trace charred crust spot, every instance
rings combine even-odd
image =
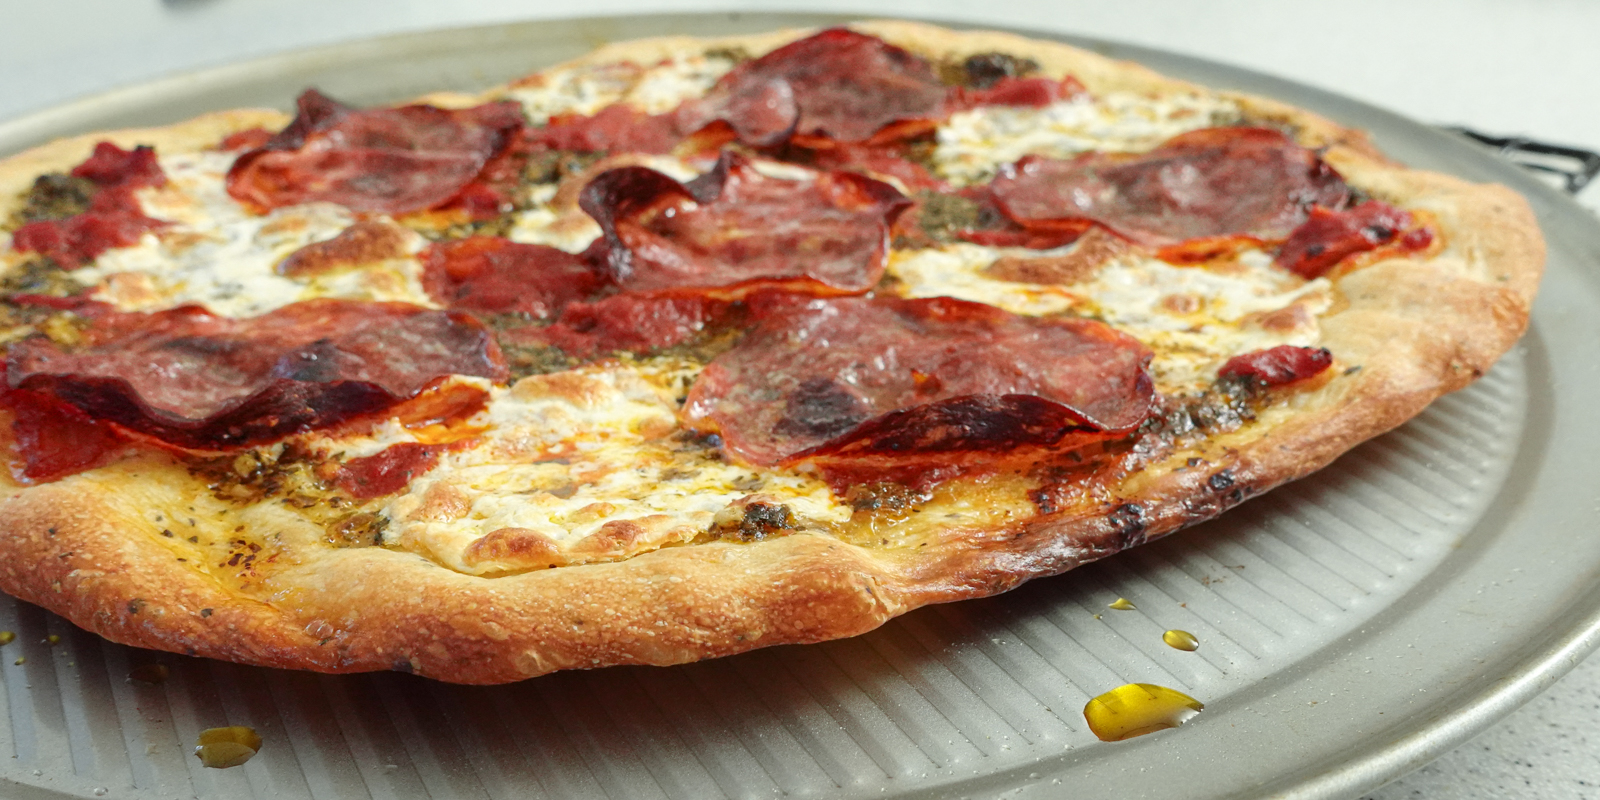
[[[212,608],[203,608],[199,611],[199,615],[203,618],[208,618],[214,613]]]
[[[1222,492],[1227,490],[1234,485],[1235,482],[1230,470],[1225,469],[1211,475],[1207,482],[1207,486],[1214,492]]]
[[[146,600],[135,598],[128,602],[126,607],[128,615],[135,615],[140,613],[146,605]]]
[[[1126,503],[1116,507],[1107,516],[1107,521],[1122,548],[1132,547],[1143,542],[1148,525],[1144,507],[1137,503]]]
[[[717,516],[710,531],[722,540],[730,539],[745,542],[757,541],[784,534],[794,529],[795,521],[791,511],[787,505],[758,502],[751,502],[744,505],[742,511],[736,506],[730,506]]]
[[[1040,487],[1029,491],[1028,497],[1040,514],[1048,515],[1057,512],[1059,508],[1055,491],[1050,487]]]

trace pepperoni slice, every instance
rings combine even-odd
[[[727,121],[744,144],[769,147],[790,139],[807,146],[825,146],[831,142],[863,142],[875,139],[895,139],[930,129],[933,123],[944,116],[947,90],[928,61],[874,37],[837,27],[794,42],[735,68],[720,80],[701,103],[691,103],[680,109],[680,124],[690,131],[716,120]]]
[[[1139,342],[1096,321],[1018,316],[987,305],[948,298],[905,299],[883,297],[774,301],[755,311],[761,323],[734,348],[709,364],[692,388],[684,409],[689,422],[718,430],[728,453],[755,465],[790,464],[805,460],[870,467],[918,463],[992,462],[1035,455],[1040,448],[1067,449],[1129,432],[1148,415],[1154,388],[1145,368],[1153,354]]]
[[[875,285],[886,266],[890,225],[912,202],[888,184],[849,172],[818,172],[789,166],[793,179],[764,176],[745,157],[725,151],[713,169],[686,184],[644,167],[623,167],[600,174],[580,192],[579,206],[598,221],[603,231],[603,261],[613,280],[627,291],[690,291],[732,301],[759,289],[780,288],[811,294],[850,294],[863,292]]]
[[[475,236],[464,239],[433,244],[422,253],[424,288],[434,300],[455,310],[492,314],[519,313],[534,319],[549,319],[557,316],[568,303],[590,296],[602,286],[602,279],[579,257],[550,246],[515,243],[500,237]]]
[[[1308,219],[1291,233],[1275,259],[1277,264],[1308,279],[1319,277],[1348,256],[1371,250],[1394,241],[1413,225],[1412,216],[1407,212],[1376,200],[1369,200],[1345,211],[1332,211],[1313,207]]]
[[[992,181],[992,194],[1005,215],[1029,229],[1078,230],[1097,223],[1137,243],[1161,246],[1196,238],[1245,234],[1271,240],[1281,240],[1305,219],[1312,205],[1341,209],[1350,199],[1343,179],[1314,153],[1275,130],[1243,127],[1202,129],[1176,136],[1152,151],[1138,155],[1091,153],[1067,160],[1028,156]]]
[[[400,214],[431,208],[445,203],[462,191],[525,123],[515,102],[498,102],[467,109],[449,110],[423,105],[355,110],[312,90],[308,90],[297,99],[299,113],[290,124],[260,147],[239,155],[227,175],[227,190],[234,198],[263,210],[315,201],[330,201],[361,212]]]
[[[167,179],[158,162],[154,150],[148,146],[138,146],[129,152],[109,142],[99,142],[89,158],[71,170],[72,176],[87,179],[96,186],[88,210],[64,219],[40,220],[20,226],[13,234],[12,247],[19,252],[36,252],[49,258],[62,268],[71,270],[90,262],[109,249],[137,244],[145,233],[159,230],[169,223],[145,216],[134,194],[134,189],[164,185]]]
[[[217,449],[255,444],[393,407],[452,373],[502,380],[508,375],[501,354],[486,329],[470,317],[401,304],[322,299],[294,304],[259,317],[239,320],[217,317],[193,306],[145,315],[138,325],[123,324],[88,347],[67,352],[41,336],[13,344],[6,358],[9,387],[40,393],[70,404],[97,420],[111,422],[186,449]]]

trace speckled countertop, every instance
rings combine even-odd
[[[947,0],[851,0],[676,2],[669,0],[587,0],[583,5],[516,0],[63,0],[0,5],[1,120],[109,88],[173,73],[285,50],[388,33],[554,16],[676,10],[796,10],[920,16],[1052,30],[1130,42],[1233,63],[1350,95],[1428,122],[1465,124],[1488,132],[1526,135],[1600,150],[1600,4],[1583,0],[1348,0],[1327,4],[1287,4],[1277,0],[1136,0],[1116,3],[1055,0],[978,4]],[[1439,760],[1364,797],[1370,800],[1486,800],[1600,798],[1600,658],[1579,666],[1528,705]],[[1600,212],[1600,188],[1592,188],[1579,200]]]

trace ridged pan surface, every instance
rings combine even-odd
[[[1514,185],[1534,201],[1552,245],[1549,273],[1528,337],[1475,386],[1441,400],[1403,428],[1357,448],[1323,472],[1248,503],[1217,521],[997,598],[922,609],[859,638],[668,668],[619,668],[553,675],[504,687],[458,687],[397,674],[330,676],[259,669],[113,646],[35,607],[0,597],[0,628],[18,633],[0,657],[0,797],[402,798],[1047,797],[1060,795],[1192,798],[1353,796],[1461,742],[1559,676],[1595,643],[1600,545],[1593,534],[1600,484],[1592,459],[1600,440],[1586,401],[1600,385],[1599,223],[1564,198],[1447,136],[1370,107],[1255,73],[1133,47],[1068,40],[1205,84],[1272,95],[1372,131],[1380,146],[1406,163]],[[712,35],[837,22],[839,17],[739,14],[572,20],[420,34],[291,54],[130,88],[0,125],[0,152],[8,153],[60,134],[173,121],[204,110],[253,104],[286,106],[305,84],[357,102],[393,101],[438,88],[478,88],[584,52],[600,41],[672,33]],[[1089,734],[1080,710],[1091,697],[1129,681],[1163,684],[1200,698],[1208,709],[1181,729],[1108,745]],[[249,724],[266,744],[244,767],[206,770],[189,752],[201,728]],[[1160,634],[1173,627],[1195,633],[1202,645],[1194,654],[1166,647]],[[164,684],[129,681],[130,670],[154,662],[171,669]],[[1120,596],[1138,610],[1107,609]]]

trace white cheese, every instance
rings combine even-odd
[[[1112,152],[1139,152],[1149,150],[1169,138],[1191,130],[1235,123],[1240,119],[1240,110],[1234,101],[1199,92],[1168,94],[1156,97],[1127,92],[1114,92],[1098,97],[1079,96],[1040,108],[985,106],[956,114],[939,127],[933,159],[937,174],[958,186],[986,181],[1001,166],[1031,154],[1062,158],[1093,150]]]
[[[1150,257],[1128,256],[1106,263],[1091,279],[1068,286],[1020,283],[993,279],[983,271],[1001,255],[992,249],[966,244],[955,244],[936,249],[896,252],[891,260],[888,272],[899,280],[899,292],[906,297],[948,296],[984,303],[1023,315],[1075,314],[1093,316],[1142,341],[1156,352],[1150,370],[1160,392],[1187,392],[1202,388],[1214,378],[1216,368],[1233,355],[1282,344],[1314,345],[1319,337],[1315,317],[1331,306],[1331,285],[1323,278],[1307,282],[1273,265],[1269,254],[1249,250],[1225,265],[1177,267]],[[1262,314],[1289,308],[1299,302],[1307,312],[1299,324],[1270,327],[1253,323]],[[1051,255],[1051,251],[1032,251],[1029,255]]]
[[[648,67],[628,63],[577,67],[546,72],[535,82],[508,90],[507,95],[520,103],[534,124],[543,124],[557,114],[592,115],[612,104],[624,102],[646,113],[657,114],[670,111],[686,100],[700,97],[724,74],[732,68],[733,62],[725,58],[685,53]]]

